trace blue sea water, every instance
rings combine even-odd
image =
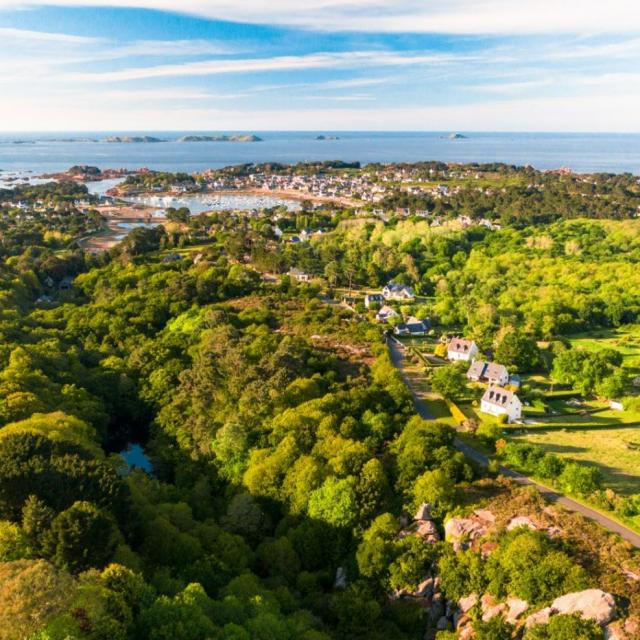
[[[531,165],[539,169],[570,168],[578,172],[630,172],[640,175],[640,134],[478,133],[464,132],[465,139],[447,139],[448,132],[272,132],[251,131],[262,138],[263,142],[176,142],[177,138],[190,134],[204,134],[212,132],[127,132],[120,135],[148,135],[167,140],[159,143],[108,143],[103,141],[110,133],[0,133],[0,176],[31,171],[35,174],[62,171],[75,164],[88,164],[106,168],[133,168],[147,167],[157,170],[190,172],[250,162],[275,162],[290,163],[315,160],[336,160],[385,163],[430,160],[458,162],[502,162],[519,165]],[[339,136],[337,140],[315,140],[319,134]]]

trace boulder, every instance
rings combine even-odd
[[[506,617],[506,621],[511,624],[515,624],[517,620],[529,607],[528,602],[517,598],[508,598],[506,602],[508,609]]]
[[[415,533],[424,540],[429,543],[434,543],[440,540],[440,536],[436,526],[432,521],[428,520],[418,521],[418,526]]]
[[[533,521],[529,517],[525,516],[516,516],[511,519],[508,523],[506,527],[508,531],[521,527],[526,527],[532,530],[537,530],[537,527]]]
[[[526,620],[525,625],[528,628],[538,624],[547,624],[551,616],[555,611],[551,607],[547,607],[535,613],[530,615]]]
[[[478,597],[476,593],[471,593],[471,594],[458,600],[458,606],[461,612],[466,614],[469,611],[476,605],[478,601]]]
[[[427,520],[431,520],[432,505],[428,503],[422,503],[418,509],[414,517],[414,520],[419,521]]]
[[[480,599],[482,615],[482,620],[486,622],[503,613],[506,608],[506,604],[497,602],[490,594],[484,594]]]
[[[585,619],[591,619],[603,626],[609,623],[615,615],[616,605],[614,597],[610,594],[598,589],[590,589],[583,591],[564,595],[554,600],[551,606],[556,613],[568,615],[578,613]]]
[[[446,538],[455,541],[459,541],[463,539],[473,540],[486,534],[486,527],[479,521],[469,518],[452,518],[445,523],[445,534]]]
[[[453,623],[455,630],[459,632],[467,626],[472,624],[472,620],[470,616],[461,614],[454,615]]]
[[[630,618],[624,621],[617,621],[607,625],[604,629],[604,636],[606,640],[637,640],[640,636],[640,625],[637,619]]]
[[[427,577],[419,584],[413,594],[416,597],[431,598],[434,593],[434,578]]]
[[[495,518],[494,514],[490,511],[486,509],[477,509],[473,512],[477,519],[484,523],[488,525],[495,523]]]
[[[472,625],[466,625],[458,634],[458,640],[470,640],[475,637],[475,632]]]
[[[487,622],[496,617],[500,615],[503,615],[507,608],[507,605],[504,603],[500,603],[492,607],[489,607],[483,612],[482,617],[483,622]]]

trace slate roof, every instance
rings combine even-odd
[[[497,406],[505,408],[507,406],[513,397],[517,397],[514,393],[500,387],[494,386],[489,386],[482,397],[482,401]]]

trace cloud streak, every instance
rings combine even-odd
[[[255,24],[270,24],[300,27],[317,30],[340,31],[475,34],[606,33],[640,32],[640,15],[636,0],[562,0],[461,0],[335,0],[271,0],[183,0],[178,4],[173,0],[0,0],[0,7],[10,8],[45,5],[133,7],[196,15],[208,18]]]
[[[320,69],[342,69],[366,67],[395,67],[425,65],[439,65],[471,58],[471,56],[464,56],[433,54],[416,55],[376,51],[352,51],[336,53],[319,53],[295,56],[280,56],[268,58],[233,59],[222,59],[143,67],[137,67],[113,71],[70,74],[67,79],[74,81],[117,82],[167,77],[189,77],[247,73],[307,70]]]

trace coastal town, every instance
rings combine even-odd
[[[148,436],[135,455],[139,468],[115,476],[131,484],[139,501],[156,485],[144,479],[178,454],[251,488],[257,498],[247,506],[243,491],[232,498],[220,522],[241,523],[228,531],[213,527],[214,539],[240,529],[258,504],[273,505],[272,496],[293,506],[308,498],[316,523],[343,501],[350,523],[358,523],[362,507],[371,515],[351,560],[332,567],[328,580],[330,592],[346,592],[358,571],[368,571],[369,546],[379,542],[381,522],[390,544],[409,545],[407,554],[437,552],[457,563],[470,554],[492,567],[481,551],[516,536],[539,536],[540,497],[507,482],[509,477],[560,493],[578,514],[598,510],[605,528],[639,544],[638,447],[633,439],[640,417],[640,286],[636,267],[640,186],[635,176],[578,175],[505,166],[419,165],[348,166],[344,163],[242,166],[201,173],[113,170],[81,165],[62,173],[11,181],[0,192],[0,293],[4,367],[0,407],[8,438],[23,437],[22,422],[37,446],[61,429],[76,441],[87,429],[83,417],[104,429],[109,406],[115,449],[126,461],[137,425],[156,419],[160,434]],[[425,615],[419,637],[441,629],[473,629],[462,613],[475,587],[465,585],[447,613],[419,558],[418,570],[391,587],[386,578],[378,587],[382,606],[414,606]],[[603,591],[588,590],[586,580],[557,587],[552,604],[568,596],[605,604],[596,629],[611,626],[618,595],[607,564]],[[545,612],[544,601],[523,591],[512,627],[524,629]],[[187,502],[166,506],[164,492],[157,507],[142,506],[140,518],[155,509],[179,523],[190,520]],[[488,537],[488,519],[505,508],[511,505],[498,543]],[[369,512],[370,488],[380,500],[397,499],[397,514]],[[186,475],[187,489],[209,504],[209,488]],[[582,522],[578,538],[591,548],[594,532]],[[165,440],[172,443],[169,458],[155,453]],[[471,508],[462,510],[460,496],[477,495]],[[141,558],[154,553],[130,538]],[[579,565],[568,557],[554,575]],[[290,542],[278,542],[285,556],[292,557]],[[576,514],[570,524],[547,525],[573,532]],[[152,527],[171,527],[163,514]],[[123,424],[129,425],[123,441],[115,439]],[[507,611],[500,601],[484,611]],[[307,549],[307,530],[296,539]],[[265,533],[258,549],[272,544]],[[487,487],[497,495],[487,504]]]

